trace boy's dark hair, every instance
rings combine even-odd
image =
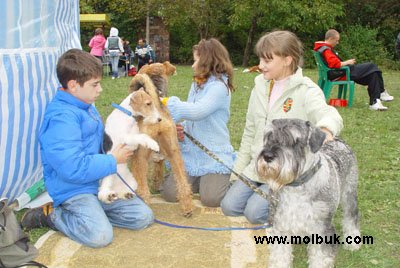
[[[102,77],[103,68],[100,60],[87,52],[79,49],[70,49],[61,56],[58,61],[56,70],[58,79],[63,87],[66,89],[68,81],[72,80],[76,80],[81,86],[87,81],[93,78],[97,78]]]

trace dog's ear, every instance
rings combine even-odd
[[[168,76],[170,76],[176,73],[176,67],[169,62],[170,61],[166,61],[163,63],[165,70],[165,74]]]
[[[279,120],[281,119],[274,119],[271,121],[272,125],[273,126],[277,126],[279,124]]]
[[[326,136],[325,132],[324,132],[319,128],[311,127],[310,129],[311,133],[309,139],[309,143],[310,149],[312,153],[316,153],[322,146],[325,140]]]

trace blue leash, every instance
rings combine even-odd
[[[190,229],[206,231],[223,231],[244,230],[257,230],[266,229],[272,227],[272,225],[270,224],[266,224],[253,227],[201,227],[191,226],[179,225],[166,222],[156,219],[154,219],[154,222],[158,223],[158,224],[173,228],[182,229]],[[139,198],[144,202],[144,200],[138,195],[136,193],[124,179],[118,172],[116,173],[119,178],[128,188],[133,194]],[[132,116],[132,113],[130,111],[115,103],[112,103],[112,106],[117,109],[121,111],[129,116]]]
[[[206,231],[223,231],[242,230],[255,230],[266,229],[272,226],[268,225],[268,224],[252,227],[214,227],[216,228],[208,227],[204,227],[186,226],[173,224],[155,219],[154,222],[158,223],[165,226],[173,228],[186,229],[192,229]]]
[[[201,227],[191,226],[179,225],[166,222],[156,219],[154,219],[154,222],[158,223],[158,224],[173,228],[182,229],[190,229],[206,231],[223,231],[244,230],[255,230],[266,229],[270,227],[272,226],[270,224],[266,224],[253,227],[214,227],[216,228],[210,227]],[[130,190],[133,194],[139,198],[144,202],[142,198],[138,195],[136,193],[123,178],[119,173],[116,173],[119,178]]]

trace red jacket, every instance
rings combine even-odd
[[[323,46],[326,46],[330,48],[331,49],[325,49],[321,54],[329,68],[341,68],[341,60],[338,55],[336,55],[333,51],[333,47],[323,41],[318,41],[314,43],[314,51],[319,51],[317,50]],[[338,79],[339,80],[346,80],[346,76],[343,76]]]
[[[322,41],[318,41],[314,43],[314,51],[318,51],[319,48],[323,46],[327,46],[332,49],[327,49],[323,51],[322,55],[326,62],[329,68],[340,68],[341,66],[341,61],[339,57],[332,51],[333,49],[334,48],[330,45]]]

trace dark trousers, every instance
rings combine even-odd
[[[379,99],[382,92],[385,91],[382,73],[375,64],[371,63],[363,63],[361,64],[357,64],[350,67],[350,79],[359,84],[367,86],[368,92],[370,99],[370,105],[372,105],[376,99]]]
[[[138,71],[140,70],[142,66],[149,63],[150,57],[151,56],[147,55],[143,58],[140,56],[138,56]]]

